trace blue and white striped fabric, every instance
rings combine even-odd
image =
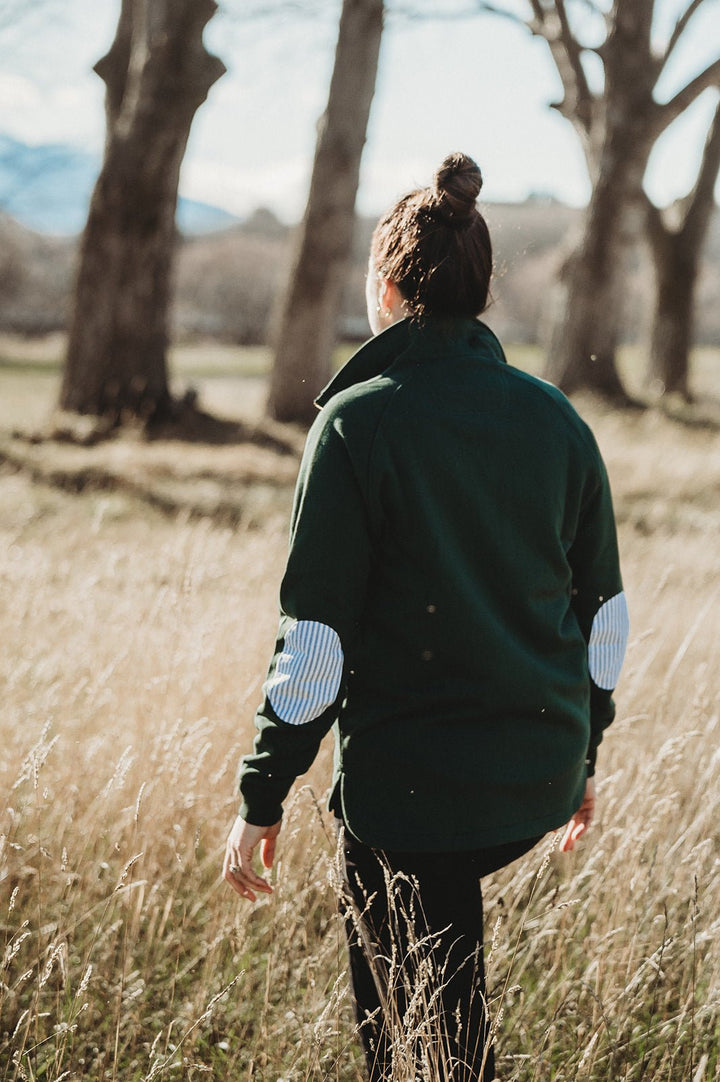
[[[265,682],[264,691],[277,717],[288,724],[301,725],[309,722],[321,715],[337,698],[340,688],[344,658],[339,636],[330,626],[314,621],[299,621],[293,624],[285,636],[283,650],[278,658],[273,675]]]
[[[605,690],[612,690],[617,683],[624,658],[629,628],[629,620],[625,594],[621,592],[602,604],[593,621],[588,646],[588,661],[590,676],[597,686]]]

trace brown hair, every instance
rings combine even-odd
[[[435,174],[432,185],[405,195],[379,222],[372,237],[371,254],[377,274],[395,283],[405,300],[412,318],[421,318],[425,315],[448,316],[459,315],[476,316],[486,308],[492,271],[492,248],[487,224],[475,205],[483,183],[480,169],[470,157],[461,153],[453,153],[446,157]]]

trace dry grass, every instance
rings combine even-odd
[[[275,596],[284,553],[288,486],[234,530],[205,519],[165,516],[122,489],[70,495],[16,470],[0,474],[3,514],[0,529],[0,677],[3,689],[0,776],[5,799],[0,842],[0,949],[5,951],[0,987],[0,1080],[260,1079],[264,1082],[363,1078],[347,1000],[343,949],[331,886],[334,843],[322,805],[330,772],[327,746],[287,810],[272,900],[246,907],[219,880],[220,851],[235,808],[234,779],[239,754],[249,746],[254,707],[275,633]],[[600,752],[599,821],[582,848],[571,856],[533,854],[486,882],[489,980],[498,1032],[498,1069],[503,1082],[598,1081],[707,1082],[720,1080],[720,759],[717,643],[720,639],[720,434],[680,426],[661,417],[605,413],[585,404],[609,464],[616,494],[633,628],[629,659],[618,694],[619,716]],[[191,462],[177,447],[82,450],[85,455],[113,454],[116,472],[175,466],[187,484],[231,471],[249,500],[270,460],[240,477],[243,449],[193,449]]]

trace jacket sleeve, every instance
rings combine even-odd
[[[300,469],[293,511],[288,560],[280,591],[281,616],[277,643],[263,690],[263,700],[254,720],[257,730],[253,752],[242,760],[240,773],[241,817],[255,825],[270,825],[281,819],[283,802],[296,777],[309,770],[323,738],[335,721],[342,701],[356,633],[365,598],[371,546],[365,500],[343,436],[342,419],[328,408],[318,417],[309,434]]]
[[[587,645],[587,658],[590,687],[590,724],[591,732],[587,755],[588,776],[594,775],[597,752],[604,731],[614,719],[615,709],[612,694],[619,676],[625,653],[629,628],[628,612],[620,571],[616,529],[608,477],[598,449],[592,440],[595,460],[582,505],[576,534],[568,555],[572,571],[572,605]]]

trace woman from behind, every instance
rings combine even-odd
[[[526,853],[547,832],[568,824],[561,847],[569,850],[593,819],[595,752],[614,714],[612,695],[624,653],[627,619],[607,476],[593,436],[560,391],[508,365],[496,336],[477,318],[487,305],[493,261],[489,232],[476,203],[483,179],[473,159],[457,153],[445,159],[430,186],[403,197],[378,224],[373,237],[367,283],[368,316],[374,334],[317,399],[322,411],[309,434],[296,491],[289,558],[281,589],[281,629],[256,720],[257,738],[241,769],[242,808],[228,839],[224,875],[240,895],[250,898],[270,887],[251,865],[258,845],[269,868],[289,786],[311,765],[323,735],[335,726],[336,758],[330,805],[341,824],[346,918],[353,994],[371,1081],[420,1077],[446,1082],[488,1082],[496,1076],[484,984],[481,877]]]

